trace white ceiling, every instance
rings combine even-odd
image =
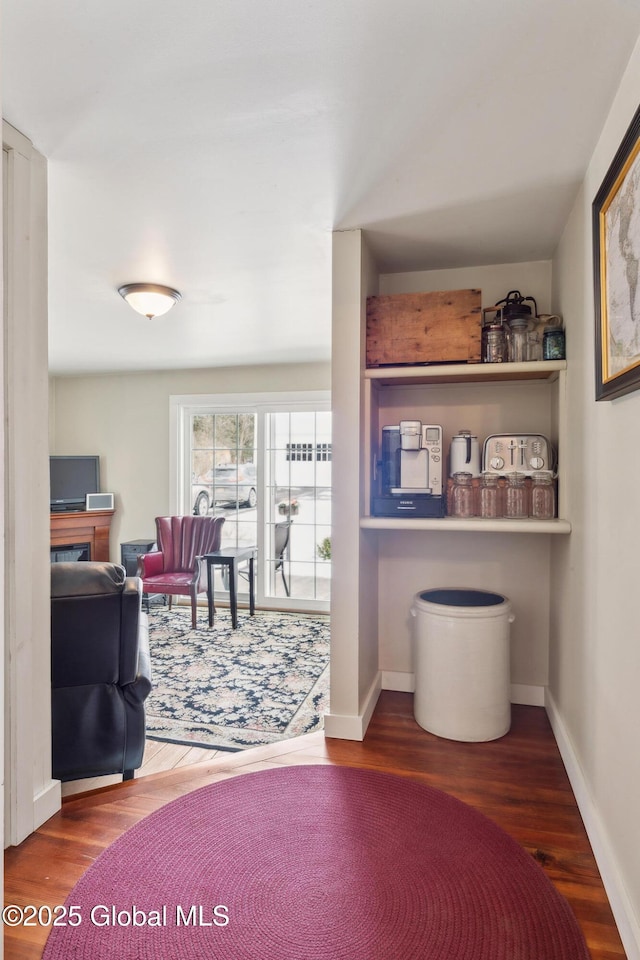
[[[384,271],[547,259],[552,254],[640,29],[639,0],[132,0],[2,0],[3,115],[49,159],[50,362],[54,374],[325,360],[330,356],[331,230],[365,227]],[[119,284],[144,281],[168,284],[182,291],[183,299],[167,316],[150,321],[134,313],[116,293]]]

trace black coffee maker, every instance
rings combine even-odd
[[[444,499],[442,495],[442,427],[438,425],[424,424],[416,420],[405,420],[396,425],[382,427],[381,460],[377,461],[373,487],[372,512],[374,516],[390,517],[399,516],[440,517],[444,515]]]

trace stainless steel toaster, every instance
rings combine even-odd
[[[543,435],[501,434],[487,437],[483,447],[483,472],[499,475],[505,475],[516,472],[529,476],[538,471],[556,471],[556,458],[554,449],[549,440]]]

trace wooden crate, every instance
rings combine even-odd
[[[477,289],[377,296],[367,298],[366,347],[366,367],[451,362],[479,362],[481,358],[481,291]]]

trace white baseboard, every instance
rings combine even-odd
[[[61,809],[61,782],[58,780],[51,780],[35,794],[33,803],[34,825],[34,830],[40,826]]]
[[[413,673],[408,673],[392,671],[382,671],[382,689],[391,691],[415,693],[415,677]]]
[[[380,672],[377,672],[364,699],[363,708],[363,739],[369,724],[382,689]]]
[[[518,684],[511,684],[510,697],[511,703],[545,707],[545,686]],[[411,673],[388,671],[382,671],[382,689],[391,691],[415,693],[415,675]]]
[[[511,684],[510,693],[511,703],[515,704],[545,707],[545,687],[540,685]]]
[[[333,714],[329,712],[324,714],[324,734],[326,738],[331,738],[360,741],[364,739],[362,717],[358,715],[343,715]]]
[[[381,690],[381,676],[379,672],[374,679],[365,697],[362,707],[362,713],[357,715],[340,715],[329,712],[324,715],[324,733],[326,737],[341,739],[362,741],[363,740]]]
[[[607,834],[590,794],[588,785],[563,720],[551,693],[547,690],[545,704],[554,735],[584,823],[628,960],[640,960],[640,924],[627,894]]]

